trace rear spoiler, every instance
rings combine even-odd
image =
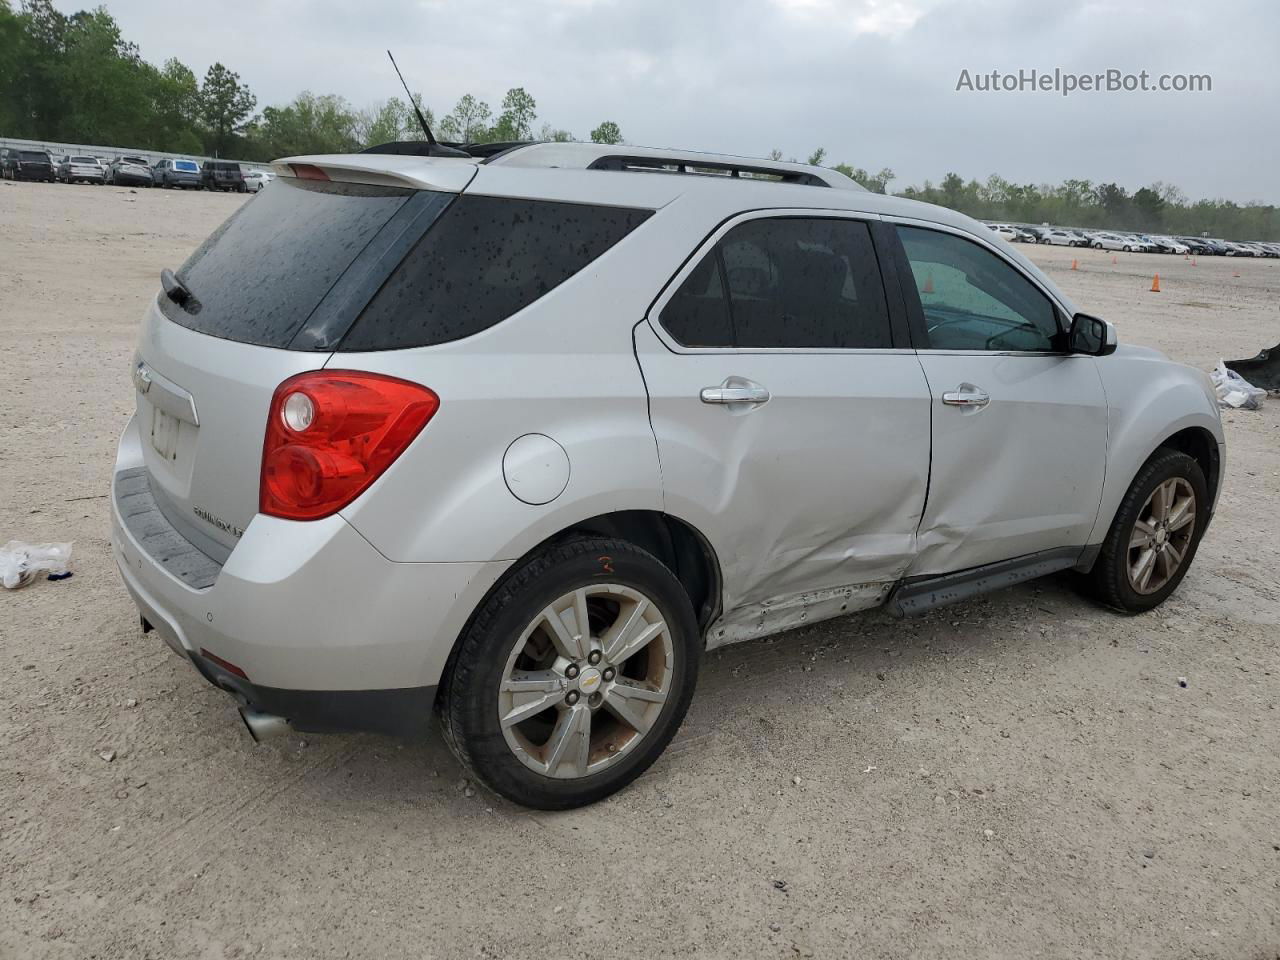
[[[457,193],[465,189],[477,172],[477,160],[470,158],[428,157],[388,154],[341,154],[290,157],[274,161],[270,164],[272,171],[279,177],[366,184]]]

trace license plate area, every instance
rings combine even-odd
[[[152,415],[150,437],[151,446],[158,455],[163,459],[170,462],[176,462],[178,453],[181,422],[175,417],[163,410],[152,407]]]

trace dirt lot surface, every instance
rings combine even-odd
[[[1218,516],[1182,589],[1155,614],[1124,619],[1078,598],[1065,578],[1042,581],[901,623],[875,612],[709,654],[692,711],[672,750],[632,787],[594,809],[536,815],[469,788],[439,738],[408,744],[372,736],[292,737],[255,747],[224,697],[139,626],[109,554],[107,488],[116,440],[134,402],[127,372],[138,320],[164,266],[174,266],[242,200],[240,196],[7,183],[0,184],[0,361],[5,391],[0,427],[0,540],[75,540],[75,577],[0,595],[0,743],[0,957],[642,957],[1275,958],[1280,951],[1280,405],[1226,415],[1230,464]],[[1123,336],[1204,368],[1280,341],[1280,261],[1202,260],[1023,247],[1085,308],[1116,321]],[[1164,293],[1147,292],[1158,269]]]

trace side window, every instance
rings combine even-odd
[[[464,195],[455,200],[399,264],[361,314],[340,347],[344,351],[398,349],[444,343],[472,335],[497,324],[536,301],[592,263],[651,216],[653,210],[564,202]]]
[[[745,348],[847,349],[892,347],[892,339],[885,296],[868,225],[855,220],[781,217],[752,220],[732,228],[686,279],[662,312],[661,321],[670,334],[686,346],[733,346]]]
[[[929,345],[932,349],[1051,352],[1062,348],[1062,334],[1053,304],[1036,286],[1003,260],[976,243],[953,234],[901,225],[897,228],[911,268],[929,336]]]
[[[732,326],[717,251],[711,251],[693,270],[663,309],[660,322],[678,342],[688,347],[732,347],[734,343]]]

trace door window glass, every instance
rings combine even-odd
[[[976,243],[953,234],[901,225],[898,230],[910,265],[929,336],[929,345],[932,349],[1051,352],[1062,348],[1062,334],[1052,303],[1034,284],[1002,259]]]
[[[661,321],[670,334],[686,346],[733,346],[743,348],[847,349],[892,347],[892,340],[885,296],[868,225],[856,220],[781,217],[752,220],[732,228],[684,281],[662,313]]]

